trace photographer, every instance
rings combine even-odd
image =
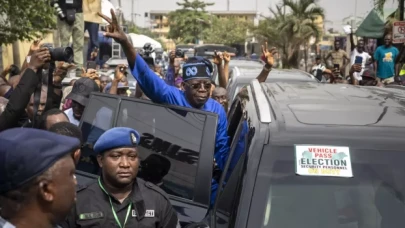
[[[41,48],[33,54],[26,70],[22,74],[21,79],[16,87],[10,96],[9,101],[4,112],[0,116],[0,132],[10,128],[17,127],[20,117],[25,113],[25,109],[29,101],[31,96],[41,82],[41,78],[37,75],[37,70],[41,69],[45,64],[51,60],[51,55],[48,48]]]
[[[58,17],[58,27],[61,44],[64,47],[69,46],[70,37],[72,37],[73,42],[74,54],[74,61],[77,67],[76,72],[76,76],[80,78],[81,72],[81,68],[83,65],[83,55],[84,33],[84,26],[82,0],[53,0],[52,5],[55,9]]]

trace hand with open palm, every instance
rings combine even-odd
[[[106,31],[104,32],[104,36],[111,38],[112,38],[117,42],[121,44],[125,42],[128,39],[126,35],[119,24],[118,20],[115,14],[113,9],[110,10],[111,16],[111,18],[110,18],[103,14],[99,12],[97,14],[110,24],[106,26]]]
[[[272,67],[274,64],[274,57],[277,53],[277,49],[275,48],[274,47],[269,50],[268,51],[268,46],[266,41],[264,46],[263,44],[262,47],[262,60],[270,67]]]

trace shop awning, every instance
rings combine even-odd
[[[370,12],[358,28],[356,32],[356,36],[358,37],[373,38],[377,39],[382,37],[384,34],[385,21],[382,16],[379,15],[375,10],[371,10]]]

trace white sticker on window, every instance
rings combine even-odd
[[[323,176],[346,177],[353,177],[350,153],[349,147],[330,146],[308,145],[295,145],[295,158],[296,174],[300,175],[309,176]]]

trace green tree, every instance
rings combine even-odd
[[[372,0],[374,1],[374,5],[376,10],[383,15],[384,11],[384,7],[386,2],[387,4],[388,0]],[[397,9],[396,13],[395,11],[395,15],[398,19],[399,17],[399,10]],[[390,0],[393,2],[397,2],[399,6],[399,2],[402,0]]]
[[[282,0],[281,5],[277,6],[275,10],[270,9],[272,16],[260,24],[256,32],[260,37],[267,39],[270,44],[282,49],[282,59],[284,68],[297,67],[299,66],[299,55],[300,47],[307,45],[310,38],[314,37],[318,40],[320,37],[320,29],[315,22],[315,19],[320,16],[324,19],[324,10],[316,4],[318,0]],[[284,13],[284,6],[287,10],[287,14]]]
[[[207,3],[203,1],[195,0],[192,1],[188,0],[183,0],[183,2],[177,2],[178,6],[183,7],[172,12],[169,15],[169,19],[170,29],[168,37],[175,40],[180,43],[196,43],[200,39],[204,32],[209,27],[210,15],[205,11],[205,7],[214,5],[214,3]]]
[[[211,28],[206,30],[204,37],[204,42],[206,43],[223,44],[227,45],[244,43],[246,40],[248,28],[254,24],[233,17],[231,18],[215,18],[211,21]]]
[[[39,37],[44,33],[48,32],[55,27],[55,16],[54,9],[50,6],[50,2],[47,0],[39,0],[35,1],[31,0],[0,0],[0,45],[12,43],[19,40],[32,40]]]

